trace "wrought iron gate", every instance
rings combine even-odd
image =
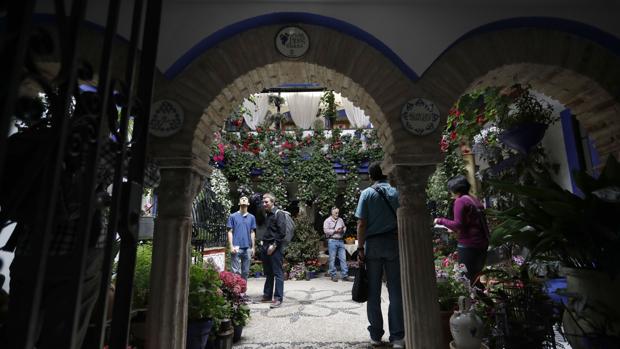
[[[161,0],[134,0],[129,48],[123,77],[112,77],[111,70],[121,0],[109,0],[100,64],[97,69],[80,60],[79,34],[83,31],[87,0],[72,0],[68,14],[64,0],[55,0],[55,23],[50,27],[38,27],[33,22],[34,0],[4,1],[0,6],[0,15],[5,14],[0,43],[0,67],[2,79],[0,90],[0,175],[4,188],[38,188],[34,197],[25,197],[17,191],[3,190],[3,197],[10,196],[0,210],[1,225],[16,220],[19,228],[24,212],[30,217],[29,248],[34,260],[29,277],[33,287],[20,297],[27,299],[18,310],[23,316],[17,318],[15,310],[9,315],[8,328],[24,329],[22,336],[13,334],[9,348],[33,348],[36,344],[42,294],[46,284],[53,240],[64,231],[73,230],[76,241],[68,256],[74,261],[70,270],[71,308],[65,312],[67,325],[63,328],[67,335],[51,346],[58,348],[77,348],[81,346],[78,329],[84,320],[80,318],[85,270],[89,263],[93,246],[92,231],[96,229],[95,221],[102,210],[101,198],[96,189],[101,172],[102,150],[111,134],[115,141],[113,186],[103,253],[103,261],[100,273],[99,300],[91,328],[94,347],[103,347],[106,323],[107,293],[112,267],[112,241],[118,232],[121,244],[109,342],[110,348],[125,349],[127,345],[140,204],[142,192],[149,116],[153,86],[161,12]],[[32,158],[44,150],[49,152],[38,165],[24,157],[22,162],[5,163],[6,153],[16,151],[12,146],[20,143],[6,137],[11,123],[16,119],[31,128],[30,135],[42,144],[36,154],[24,154]],[[49,104],[48,117],[32,120],[36,97],[21,97],[17,93],[26,79],[39,85]],[[50,57],[57,54],[61,70],[50,80],[37,66],[38,57]],[[68,201],[76,208],[71,217],[75,227],[60,229],[59,207]],[[80,90],[78,79],[91,80],[97,70],[98,84],[94,92],[87,93]],[[15,178],[15,182],[7,183],[9,170],[18,168],[24,175]],[[74,201],[66,191],[67,181],[77,193]],[[21,211],[20,204],[29,202],[34,211]],[[134,121],[133,133],[128,137],[130,113]],[[128,167],[124,165],[130,149],[131,155]],[[140,41],[143,50],[137,50]]]
[[[192,205],[192,245],[196,250],[200,252],[206,247],[221,247],[226,246],[227,235],[226,220],[231,212],[226,212],[225,208],[216,198],[216,194],[211,188],[210,182],[207,180],[203,188],[196,197]]]

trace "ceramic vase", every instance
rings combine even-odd
[[[458,301],[459,309],[454,312],[450,319],[450,331],[454,340],[457,349],[478,349],[481,347],[483,326],[482,320],[475,314],[471,308],[471,302],[469,298],[462,296],[460,296]]]

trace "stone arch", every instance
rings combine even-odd
[[[205,168],[208,161],[208,145],[210,137],[234,107],[250,94],[285,83],[317,83],[340,92],[358,106],[368,111],[376,128],[387,153],[395,152],[394,135],[400,131],[399,111],[401,107],[413,94],[416,74],[402,67],[392,51],[370,39],[366,40],[323,25],[309,24],[307,18],[302,16],[298,22],[281,22],[302,27],[311,39],[310,49],[305,56],[298,60],[286,59],[273,49],[275,34],[285,24],[266,24],[250,28],[211,45],[190,63],[185,63],[183,71],[169,70],[166,76],[175,78],[160,85],[155,98],[176,98],[186,109],[186,120],[182,130],[176,135],[168,139],[155,139],[153,144],[159,157],[175,157],[179,155],[190,158],[194,165]]]
[[[515,19],[505,22],[500,22],[479,28],[465,35],[444,52],[422,76],[420,83],[440,100],[452,103],[461,95],[474,88],[491,85],[507,85],[517,83],[529,83],[537,90],[555,99],[570,108],[594,140],[598,151],[603,160],[609,154],[620,155],[620,126],[618,122],[620,115],[620,40],[582,24],[557,19],[558,27],[551,27],[548,22],[543,28],[540,21],[525,20],[524,25],[517,26]]]
[[[211,137],[206,131],[211,130],[211,125],[221,126],[236,106],[242,103],[243,99],[251,94],[259,92],[264,88],[272,86],[278,86],[292,81],[299,82],[313,82],[329,89],[334,89],[363,109],[369,114],[374,125],[378,125],[379,135],[381,143],[387,145],[391,140],[388,134],[388,126],[382,121],[385,117],[380,107],[370,95],[361,86],[342,74],[328,68],[305,62],[298,62],[282,61],[257,68],[238,78],[223,90],[205,110],[197,125],[192,144],[193,152],[204,156]],[[268,80],[263,79],[267,76]]]

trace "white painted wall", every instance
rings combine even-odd
[[[563,188],[572,192],[572,185],[570,172],[568,167],[568,163],[562,127],[561,122],[559,121],[549,126],[541,143],[546,152],[550,164],[559,164],[559,171],[553,175],[553,180]],[[550,103],[554,109],[554,115],[558,118],[560,112],[567,108],[560,103],[545,96],[543,99]]]
[[[591,25],[620,38],[620,22],[617,17],[620,12],[620,1],[612,0],[585,1],[575,0],[507,0],[503,1],[481,0],[329,0],[164,0],[158,60],[159,70],[164,71],[193,46],[214,32],[231,24],[257,16],[277,12],[306,12],[335,18],[357,26],[380,40],[390,48],[412,69],[420,76],[440,54],[465,33],[482,25],[504,19],[519,17],[551,17],[568,19]],[[105,18],[107,1],[90,1],[88,19],[101,24]],[[132,4],[125,2],[122,9],[120,32],[127,38]],[[41,13],[52,13],[53,0],[37,1],[37,11]]]
[[[10,279],[9,274],[9,268],[13,260],[14,254],[9,252],[0,251],[0,259],[2,260],[3,264],[2,268],[0,268],[0,275],[5,276],[5,280],[3,285],[0,285],[4,290],[8,292]],[[0,231],[0,247],[5,245],[12,233],[15,226],[14,223],[3,230]]]

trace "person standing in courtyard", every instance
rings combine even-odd
[[[484,290],[483,284],[478,281],[478,276],[485,264],[487,255],[487,250],[489,243],[489,232],[484,213],[484,206],[479,200],[469,195],[469,191],[471,186],[466,177],[462,175],[457,175],[449,180],[447,184],[448,189],[452,194],[455,199],[453,208],[454,218],[453,220],[446,218],[435,218],[434,223],[444,226],[457,234],[457,245],[458,259],[460,264],[464,264],[467,270],[465,274],[471,283]]]
[[[283,261],[283,255],[282,246],[286,233],[286,223],[283,211],[277,209],[275,205],[275,195],[266,192],[263,196],[263,204],[266,214],[266,221],[265,219],[266,230],[261,241],[261,257],[266,278],[263,291],[262,302],[271,302],[270,308],[277,308],[281,306],[283,300],[284,286]]]
[[[385,270],[389,297],[388,320],[390,333],[389,338],[393,348],[404,348],[404,321],[400,271],[400,267],[396,210],[399,206],[399,195],[397,190],[388,183],[387,178],[383,173],[379,161],[369,165],[369,171],[370,179],[374,182],[372,186],[362,191],[355,214],[357,218],[358,259],[360,263],[360,269],[365,264],[368,280],[368,291],[367,316],[370,324],[368,328],[372,346],[383,346],[382,337],[384,333],[381,306],[381,293],[383,273]]]
[[[227,224],[228,232],[228,241],[231,254],[231,268],[233,272],[242,276],[246,281],[248,277],[251,260],[254,254],[255,246],[256,221],[254,215],[248,212],[249,200],[246,196],[242,196],[239,201],[239,211],[236,212],[229,216]]]
[[[331,209],[331,215],[324,221],[323,228],[325,235],[328,240],[329,264],[329,272],[332,281],[336,282],[338,281],[335,261],[336,257],[339,259],[342,279],[344,281],[350,281],[348,274],[348,269],[346,261],[346,252],[343,239],[346,231],[346,227],[343,219],[339,217],[339,210],[336,206]]]

